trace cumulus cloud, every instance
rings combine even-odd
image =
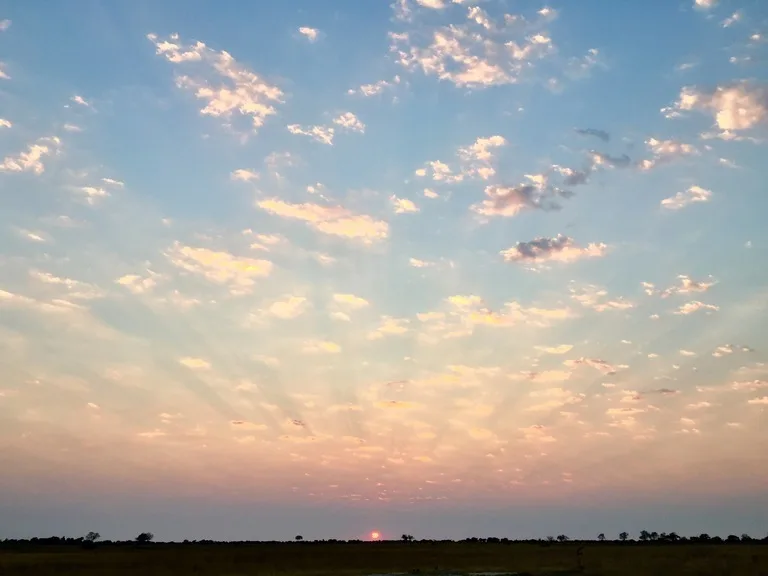
[[[567,345],[563,345],[553,346],[535,346],[535,349],[550,354],[560,355],[568,352],[573,349],[573,345]]]
[[[70,98],[72,102],[84,107],[91,108],[92,104],[86,100],[86,99],[79,95],[75,95]]]
[[[334,342],[321,340],[308,340],[303,343],[302,348],[303,352],[313,354],[321,353],[334,354],[341,352],[341,347]]]
[[[374,96],[380,94],[386,90],[392,88],[401,82],[400,75],[395,75],[392,81],[381,80],[374,83],[364,84],[355,89],[349,89],[347,93],[351,95],[359,94],[368,97]]]
[[[687,275],[678,275],[679,284],[668,288],[661,292],[661,297],[664,298],[674,295],[681,294],[702,293],[707,291],[717,283],[714,280],[710,281],[698,281],[693,279]]]
[[[601,359],[596,359],[584,357],[579,358],[581,359],[567,360],[563,364],[570,368],[576,368],[580,366],[587,366],[591,367],[605,375],[614,375],[619,369],[626,368],[625,366],[615,366]]]
[[[114,281],[116,283],[124,287],[134,294],[143,294],[152,291],[156,285],[157,282],[153,276],[143,277],[136,274],[127,274]]]
[[[12,122],[4,118],[0,118],[0,128],[11,128],[12,126]]]
[[[554,199],[555,194],[550,190],[542,188],[534,184],[522,184],[515,187],[509,187],[498,185],[488,185],[484,191],[486,199],[479,203],[471,206],[471,210],[483,216],[492,217],[514,217],[522,211],[531,209],[548,210],[557,210],[561,207]]]
[[[695,185],[684,191],[678,192],[673,196],[663,199],[660,204],[662,208],[673,210],[678,210],[690,204],[695,203],[708,202],[711,198],[712,192],[699,186]]]
[[[300,27],[298,30],[300,34],[307,38],[310,42],[314,42],[318,40],[319,36],[319,30],[315,28],[307,27]]]
[[[719,311],[719,307],[714,305],[706,304],[699,301],[692,301],[681,305],[676,311],[672,312],[677,315],[689,315],[702,310],[709,312],[715,311]]]
[[[193,76],[177,74],[176,83],[178,87],[192,92],[205,105],[200,109],[201,114],[220,118],[229,126],[233,117],[236,113],[247,119],[253,132],[257,132],[269,117],[276,114],[275,105],[281,103],[283,94],[281,90],[236,61],[234,57],[225,51],[215,51],[199,41],[190,45],[181,44],[177,34],[172,34],[168,39],[162,40],[155,34],[148,34],[147,38],[156,46],[156,54],[177,65],[193,68],[198,72]]]
[[[276,198],[257,201],[257,206],[266,211],[276,216],[303,221],[316,230],[325,234],[360,240],[366,243],[384,239],[388,236],[389,228],[388,224],[366,215],[359,215],[339,206],[327,206],[309,203],[296,204],[285,202]]]
[[[292,134],[307,136],[318,142],[328,145],[332,145],[335,131],[333,127],[316,126],[307,126],[305,127],[298,124],[289,124],[286,129]]]
[[[674,140],[659,140],[655,138],[649,138],[645,143],[652,156],[651,158],[642,160],[639,164],[639,168],[646,171],[654,168],[660,165],[669,163],[678,158],[700,154],[698,149],[692,145]]]
[[[526,242],[519,242],[513,247],[500,252],[506,262],[531,262],[536,263],[550,261],[567,263],[586,258],[601,257],[605,255],[607,250],[607,245],[600,243],[591,243],[584,247],[578,247],[571,238],[561,235],[554,238],[546,238],[542,237]]]
[[[183,357],[178,360],[178,363],[190,369],[195,370],[207,370],[211,368],[211,364],[206,360],[201,358],[193,357]]]
[[[338,293],[333,295],[333,301],[337,304],[353,309],[360,309],[369,306],[370,303],[365,299],[353,294],[343,293]]]
[[[391,335],[401,335],[406,334],[410,330],[408,325],[410,321],[407,319],[388,317],[383,317],[378,327],[368,333],[367,338],[370,340],[376,340]]]
[[[399,214],[410,213],[414,213],[419,212],[419,208],[411,200],[403,198],[399,198],[393,195],[390,199],[394,207],[395,213]]]
[[[694,7],[699,9],[708,10],[712,8],[718,4],[718,0],[694,0]]]
[[[32,172],[33,174],[40,175],[45,171],[45,166],[43,162],[43,158],[57,152],[61,142],[58,137],[45,137],[40,139],[35,143],[29,145],[26,151],[20,153],[16,156],[7,156],[0,165],[0,172]]]
[[[486,306],[481,297],[473,295],[455,295],[446,299],[453,309],[452,314],[459,317],[464,328],[476,326],[505,327],[526,324],[539,327],[548,326],[552,320],[563,320],[573,317],[572,311],[568,308],[541,308],[534,306],[526,307],[517,302],[507,302],[497,310],[493,310]],[[463,331],[462,335],[472,333]]]
[[[184,245],[177,241],[172,246],[165,254],[170,262],[179,268],[202,276],[215,283],[230,285],[232,291],[242,292],[247,291],[254,285],[256,279],[269,276],[274,265],[268,260],[239,257],[224,251],[216,251],[205,248],[197,248]]]
[[[482,10],[469,8],[467,23],[434,28],[424,35],[414,31],[407,33],[390,33],[391,50],[399,64],[409,71],[419,70],[426,75],[436,77],[460,87],[482,88],[516,83],[539,61],[553,55],[556,51],[553,41],[540,26],[551,18],[551,13],[541,14],[540,22],[532,22],[522,27],[515,25],[523,18],[507,15],[504,21],[495,22]],[[410,11],[404,1],[400,6],[399,19],[410,19]]]
[[[345,112],[333,119],[333,123],[347,130],[355,132],[364,133],[365,129],[365,125],[356,115],[351,112]]]
[[[708,113],[712,115],[718,128],[725,131],[733,131],[748,130],[766,122],[768,118],[768,87],[744,81],[722,85],[712,89],[706,89],[690,86],[683,88],[678,101],[675,105],[676,109],[684,111],[698,111]]]
[[[259,174],[253,170],[243,169],[237,169],[232,172],[230,176],[232,180],[239,181],[247,182],[259,179]]]
[[[634,303],[622,298],[609,298],[607,290],[590,285],[578,288],[572,285],[568,288],[571,293],[571,298],[578,302],[583,306],[594,310],[598,312],[602,312],[614,310],[628,310],[634,308]]]
[[[493,136],[477,138],[475,142],[468,146],[459,148],[458,155],[463,164],[462,173],[468,177],[478,177],[484,180],[488,179],[495,174],[495,170],[492,165],[494,150],[507,144],[506,139],[499,135],[491,135]]]
[[[290,296],[283,300],[279,300],[271,304],[268,309],[269,314],[282,319],[291,319],[297,317],[306,311],[308,302],[306,298],[297,296]]]

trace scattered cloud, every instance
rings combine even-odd
[[[506,262],[531,262],[536,263],[550,261],[567,263],[586,258],[601,257],[605,255],[608,248],[606,244],[598,243],[592,243],[584,247],[579,247],[571,238],[561,235],[554,238],[545,238],[541,237],[527,242],[519,242],[513,247],[500,252]]]
[[[681,192],[677,192],[674,196],[663,199],[660,204],[664,208],[671,210],[678,210],[692,203],[697,203],[708,202],[711,198],[712,192],[699,186],[693,185],[686,190]]]
[[[578,134],[586,136],[592,136],[597,138],[605,142],[610,142],[610,135],[607,131],[598,129],[590,128],[578,128],[574,130]]]
[[[229,285],[233,292],[248,292],[254,285],[256,280],[270,275],[273,267],[273,263],[267,260],[236,256],[228,252],[195,247],[184,245],[177,241],[172,246],[166,253],[168,260],[177,267],[186,271],[200,275],[211,281],[216,283]]]
[[[261,176],[256,171],[245,169],[237,169],[232,172],[230,176],[232,180],[238,181],[249,182],[254,180],[258,180]]]
[[[57,152],[61,143],[58,137],[52,137],[44,137],[29,145],[26,151],[20,153],[16,156],[7,156],[0,165],[0,172],[30,172],[37,175],[42,174],[45,170],[45,166],[42,159]]]
[[[328,145],[332,145],[334,136],[334,128],[321,126],[310,126],[304,127],[297,124],[291,124],[286,127],[291,134],[308,136],[318,142]]]
[[[298,30],[300,34],[309,40],[309,42],[316,42],[319,37],[319,30],[315,28],[307,27],[300,27]]]
[[[308,340],[303,343],[302,350],[306,353],[315,354],[319,353],[334,354],[341,352],[341,347],[334,342],[321,340]]]
[[[394,318],[385,316],[381,318],[381,321],[378,327],[368,333],[367,339],[374,340],[380,339],[386,336],[397,335],[402,335],[408,333],[410,329],[408,325],[410,321],[408,319],[398,318]]]
[[[705,10],[711,9],[717,5],[718,0],[694,0],[694,7]]]
[[[715,311],[719,311],[719,307],[714,305],[706,304],[699,301],[691,301],[680,306],[674,313],[678,315],[688,315],[703,310],[709,312]]]
[[[193,357],[182,357],[177,361],[182,365],[190,369],[195,370],[207,370],[211,368],[211,364],[206,360],[201,358]]]
[[[725,131],[735,131],[748,130],[765,123],[768,118],[768,88],[746,81],[721,85],[709,90],[691,86],[683,87],[678,101],[675,105],[676,109],[683,111],[698,111],[712,114],[718,128]]]
[[[347,130],[355,132],[364,133],[365,131],[365,125],[356,115],[351,112],[345,112],[333,119],[333,123]]]
[[[70,98],[72,102],[81,106],[89,108],[92,108],[92,104],[86,100],[86,99],[79,95],[75,95]]]
[[[389,231],[388,224],[366,215],[357,215],[346,209],[339,206],[327,206],[309,203],[296,204],[288,203],[276,198],[257,201],[258,207],[274,215],[284,218],[300,220],[305,222],[316,230],[325,234],[360,240],[365,243],[369,243],[387,238]]]
[[[304,313],[308,307],[308,303],[306,298],[298,296],[288,296],[286,299],[277,301],[271,304],[268,309],[269,314],[278,318],[285,319],[290,319],[295,318]]]
[[[713,280],[709,281],[697,281],[686,275],[678,275],[679,284],[668,288],[661,292],[661,297],[664,298],[674,295],[683,294],[702,293],[707,291],[717,283]],[[653,289],[649,294],[654,293]]]
[[[367,307],[370,305],[369,301],[353,294],[343,293],[338,293],[333,295],[333,301],[338,304],[350,309],[355,310]]]
[[[401,83],[400,76],[395,75],[392,81],[381,80],[370,84],[364,84],[355,89],[349,89],[347,94],[352,95],[358,94],[369,97],[381,94],[386,90],[390,89]]]
[[[390,199],[393,205],[396,214],[413,213],[419,212],[419,209],[411,200],[403,198],[399,198],[395,196],[391,196]]]
[[[225,51],[216,52],[199,41],[189,45],[181,44],[177,34],[172,34],[168,39],[162,40],[155,34],[148,34],[147,38],[156,46],[156,54],[176,65],[195,68],[196,72],[193,76],[180,74],[176,76],[176,83],[178,87],[192,92],[205,105],[200,110],[201,114],[222,119],[229,127],[234,116],[239,115],[248,120],[250,131],[257,132],[269,117],[276,114],[275,105],[282,103],[283,94],[281,90],[236,61],[234,57]]]

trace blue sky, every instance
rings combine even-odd
[[[0,4],[0,235],[4,247],[0,261],[0,452],[10,473],[1,478],[2,537],[97,530],[112,538],[151,528],[160,539],[290,537],[303,525],[309,537],[359,537],[374,529],[433,538],[477,535],[544,536],[567,526],[574,537],[604,531],[759,532],[766,508],[768,372],[764,326],[768,301],[765,146],[768,135],[768,8],[761,3],[706,0],[564,3],[429,0],[306,2],[221,6],[211,2],[92,2],[79,5]],[[276,520],[258,523],[249,512],[260,510]]]

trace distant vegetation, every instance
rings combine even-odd
[[[397,573],[406,575],[441,576],[486,572],[535,576],[563,576],[579,574],[590,576],[758,576],[768,574],[768,538],[757,539],[746,535],[723,538],[706,534],[684,537],[672,532],[641,531],[634,539],[626,532],[613,536],[602,533],[589,540],[573,540],[564,534],[550,536],[544,539],[516,540],[494,537],[465,539],[460,541],[417,539],[407,533],[396,539],[372,542],[332,540],[307,540],[300,535],[285,541],[259,542],[217,542],[210,540],[186,541],[179,543],[155,542],[152,532],[144,532],[127,541],[102,540],[97,531],[78,538],[52,537],[0,541],[0,576],[51,576],[65,574],[81,576],[167,576],[174,575],[217,576],[347,576]]]

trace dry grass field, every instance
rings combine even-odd
[[[565,543],[561,544],[437,542],[321,543],[303,542],[299,543],[249,543],[171,544],[157,543],[139,547],[133,544],[103,544],[90,550],[75,546],[44,546],[40,545],[0,546],[0,576],[21,576],[77,575],[90,576],[156,576],[179,575],[221,576],[343,576],[400,573],[427,575],[466,574],[472,572],[520,573],[540,576],[576,574],[614,576],[768,576],[768,544],[703,544]],[[578,548],[583,568],[579,569]]]

